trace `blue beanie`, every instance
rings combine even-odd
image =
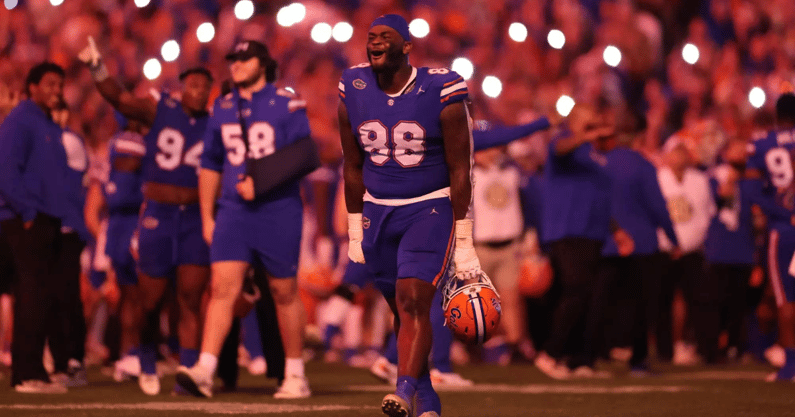
[[[409,30],[409,26],[406,20],[402,16],[395,14],[387,14],[379,17],[374,20],[370,27],[371,30],[374,26],[382,25],[387,26],[393,29],[406,41],[411,41],[411,38]]]

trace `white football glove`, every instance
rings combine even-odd
[[[86,64],[91,71],[92,75],[96,82],[100,82],[109,77],[107,69],[102,60],[101,54],[100,54],[92,36],[88,36],[88,46],[78,53],[78,59]]]
[[[472,219],[455,220],[455,240],[454,257],[455,277],[460,280],[476,278],[481,269],[480,263],[475,250],[472,237],[473,223]]]
[[[348,256],[350,260],[356,263],[364,264],[365,260],[362,248],[363,235],[362,220],[362,213],[348,213],[348,231],[349,237]]]

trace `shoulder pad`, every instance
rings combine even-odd
[[[292,99],[297,97],[297,94],[286,89],[281,88],[277,89],[276,94],[280,96],[290,98]]]
[[[369,62],[365,62],[353,66],[348,69],[354,69],[370,67],[371,64]]]

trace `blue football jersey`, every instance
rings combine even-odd
[[[201,167],[222,173],[222,187],[220,203],[242,207],[251,205],[240,197],[235,187],[245,173],[247,156],[254,159],[259,159],[272,154],[279,149],[311,135],[308,118],[306,114],[306,102],[288,91],[279,89],[270,84],[253,94],[251,102],[240,97],[236,89],[227,95],[216,100],[204,139],[204,151],[201,158]],[[268,201],[286,197],[293,199],[299,198],[298,180],[295,184],[285,186],[283,195],[269,197]],[[248,134],[248,147],[244,141],[238,111],[241,111]],[[255,205],[267,200],[258,200]]]
[[[772,130],[767,135],[758,135],[750,146],[750,156],[748,162],[748,167],[757,170],[761,173],[767,192],[774,195],[776,204],[791,213],[795,213],[795,154],[795,130]],[[788,218],[776,219],[772,217],[770,227],[779,229],[784,228],[793,229]]]
[[[126,131],[118,134],[109,141],[108,147],[109,169],[106,181],[102,181],[103,191],[108,209],[111,213],[121,211],[133,211],[138,209],[143,201],[141,172],[126,172],[115,169],[114,164],[116,158],[129,155],[139,155],[145,153],[145,148],[142,135]]]
[[[197,172],[203,147],[202,139],[207,125],[208,116],[192,117],[185,113],[180,102],[164,93],[158,103],[155,120],[148,134],[144,137],[145,153],[141,155],[143,157],[142,172],[143,181],[174,185],[184,187],[197,187],[198,180]]]
[[[386,94],[379,88],[376,76],[368,64],[361,64],[343,72],[339,87],[340,97],[347,109],[353,131],[366,155],[363,170],[363,178],[366,189],[373,197],[381,199],[396,199],[417,197],[450,186],[448,169],[445,159],[440,119],[441,110],[449,104],[464,101],[468,95],[467,85],[463,78],[455,72],[445,68],[430,69],[426,67],[416,68],[416,76],[413,87],[403,94],[393,97]]]

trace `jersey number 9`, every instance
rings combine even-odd
[[[770,182],[778,189],[788,188],[791,184],[794,176],[792,160],[789,152],[783,148],[773,148],[765,154],[765,161],[770,177]]]

